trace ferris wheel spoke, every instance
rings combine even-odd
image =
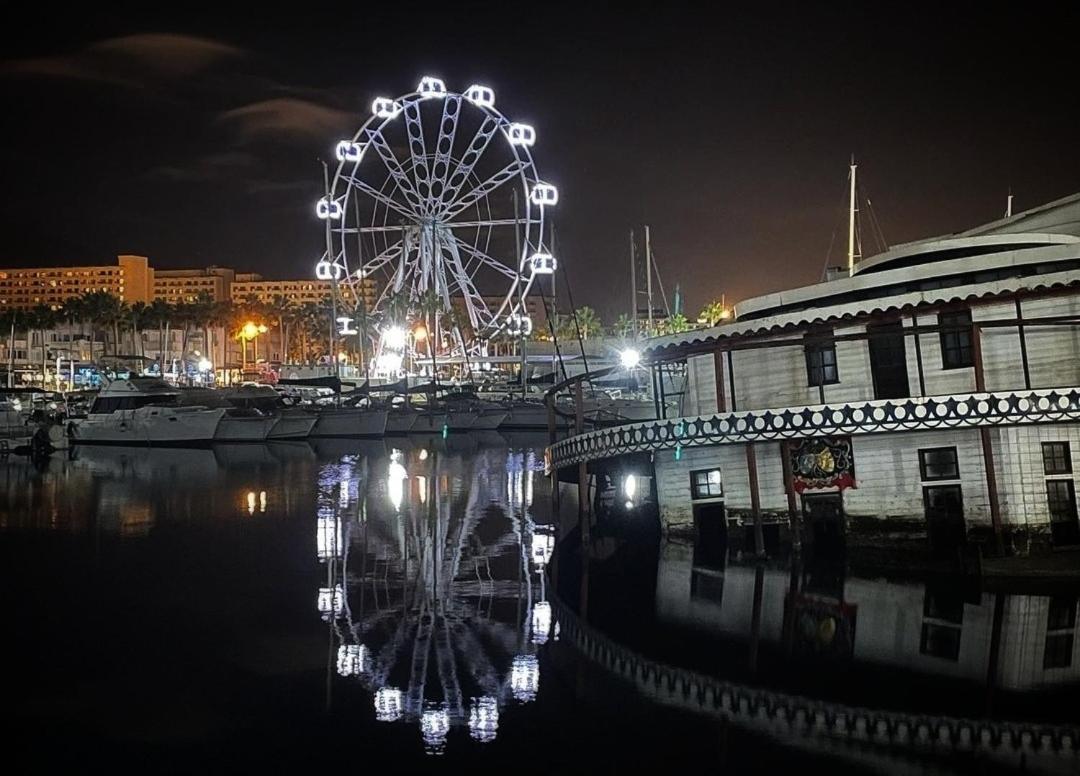
[[[423,212],[423,202],[411,180],[404,170],[382,135],[381,130],[369,128],[366,132],[370,146],[374,147],[377,153],[384,163],[398,188],[407,199],[414,212],[409,217],[414,219]]]
[[[454,228],[466,228],[508,226],[528,226],[528,220],[520,219],[498,219],[463,221],[450,221],[443,224],[447,227]]]
[[[488,116],[484,120],[471,140],[467,149],[448,180],[447,184],[442,193],[440,208],[440,213],[444,214],[447,208],[451,206],[479,160],[483,155],[499,127],[500,123],[498,119]]]
[[[368,277],[371,273],[380,269],[388,263],[399,257],[404,249],[403,240],[399,240],[369,260],[364,262],[362,266],[357,268],[357,273],[363,272],[357,275],[359,277]]]
[[[401,215],[411,220],[415,220],[416,216],[404,206],[390,197],[377,190],[369,184],[352,175],[344,175],[343,178],[351,186]]]
[[[514,280],[519,277],[519,273],[512,268],[497,260],[480,250],[454,236],[454,241],[459,250],[463,251],[484,264]]]
[[[479,330],[480,316],[480,310],[487,310],[486,304],[472,282],[471,276],[466,272],[461,260],[460,250],[466,246],[456,239],[448,246],[449,250],[451,271],[458,287],[461,291],[465,303],[467,315],[474,330]],[[488,326],[488,321],[483,324]]]
[[[444,106],[434,160],[430,172],[430,215],[440,211],[449,176],[453,150],[461,107],[461,96],[449,96],[444,99]]]
[[[448,220],[462,212],[512,179],[528,167],[527,161],[516,159],[504,168],[470,190],[444,211],[444,218]]]
[[[404,109],[405,123],[408,136],[412,171],[415,188],[420,199],[421,207],[420,212],[430,216],[432,203],[430,171],[428,166],[423,125],[420,110],[420,103],[417,99],[406,103]]]

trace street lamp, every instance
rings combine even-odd
[[[623,367],[627,369],[632,369],[638,365],[640,361],[640,352],[633,348],[626,348],[620,352],[620,362]]]

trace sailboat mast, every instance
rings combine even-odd
[[[637,298],[636,255],[636,248],[633,229],[630,232],[630,274],[631,296],[631,307],[630,311],[633,335],[635,340],[638,338],[638,328],[637,311],[638,303]]]
[[[650,228],[647,224],[645,227],[645,252],[646,268],[647,290],[647,336],[652,336],[653,328],[653,310],[652,277]]]
[[[856,174],[857,166],[852,155],[849,174],[850,184],[849,215],[849,238],[848,263],[849,277],[854,274],[855,255],[856,251],[855,240],[855,227],[857,207],[856,194]]]

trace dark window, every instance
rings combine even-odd
[[[868,347],[874,395],[876,399],[906,398],[910,395],[904,328],[901,322],[868,326],[867,331],[869,336]]]
[[[958,592],[943,586],[939,588],[927,587],[924,596],[924,617],[936,620],[941,620],[958,624],[962,624],[963,620],[964,607],[962,595]]]
[[[959,656],[961,629],[929,623],[923,623],[920,647],[920,653],[927,655],[957,661]]]
[[[807,372],[808,386],[816,386],[839,383],[835,345],[835,342],[828,340],[832,335],[832,331],[825,333],[816,333],[807,337],[804,346]]]
[[[939,326],[951,328],[941,330],[940,335],[943,369],[954,369],[970,367],[974,366],[974,360],[971,323],[972,319],[970,310],[945,313],[939,314]]]
[[[955,446],[945,448],[935,448],[919,450],[919,456],[921,476],[922,481],[945,480],[952,480],[959,479],[957,452]]]
[[[1042,447],[1044,470],[1046,475],[1063,474],[1068,474],[1072,472],[1069,442],[1043,442]]]
[[[1045,642],[1043,668],[1045,669],[1071,667],[1074,638],[1073,633],[1049,634]]]
[[[1046,480],[1048,503],[1051,523],[1068,523],[1077,521],[1077,513],[1075,500],[1074,485],[1072,480]]]
[[[923,492],[929,544],[934,556],[942,559],[951,558],[955,559],[966,542],[966,530],[961,487],[957,485],[924,486]]]
[[[690,475],[691,483],[691,499],[719,498],[723,496],[721,473],[720,469],[691,471]]]
[[[1049,603],[1047,628],[1050,631],[1076,628],[1077,597],[1052,597]]]

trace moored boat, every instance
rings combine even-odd
[[[80,444],[189,445],[213,442],[219,423],[227,411],[223,408],[211,409],[199,406],[179,406],[179,390],[156,378],[132,378],[127,380],[115,380],[101,390],[91,406],[87,418],[70,420],[69,429],[73,441]]]
[[[318,420],[319,416],[315,413],[298,410],[287,409],[280,412],[276,417],[276,421],[267,435],[267,441],[303,440],[307,438],[311,433]]]
[[[386,430],[388,411],[384,409],[334,408],[321,408],[311,433],[311,437],[335,437],[382,436]]]
[[[266,441],[271,430],[278,422],[278,418],[272,415],[252,414],[241,414],[228,409],[216,429],[214,440],[218,442],[261,442]]]

